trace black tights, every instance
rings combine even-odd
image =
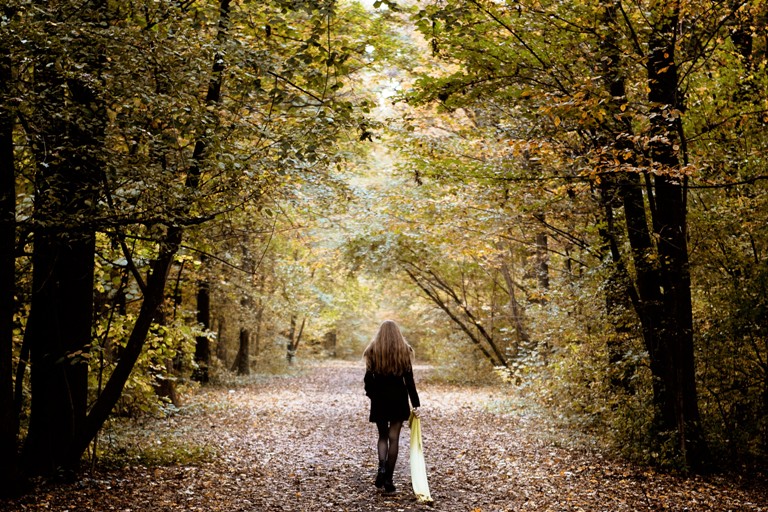
[[[379,435],[377,447],[379,460],[386,462],[386,470],[391,474],[394,470],[395,464],[398,456],[399,444],[399,437],[403,422],[401,421],[393,421],[391,422],[384,421],[376,423]]]

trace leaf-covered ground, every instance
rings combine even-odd
[[[422,425],[426,459],[434,505],[417,503],[410,487],[408,464],[409,431],[404,427],[395,481],[399,491],[393,495],[383,495],[371,485],[376,468],[375,427],[367,422],[367,400],[362,391],[362,366],[358,363],[327,362],[309,367],[295,376],[260,379],[258,383],[236,389],[214,388],[201,390],[180,413],[168,419],[147,422],[133,436],[150,460],[153,445],[167,458],[169,449],[197,455],[197,461],[160,466],[137,461],[119,468],[95,470],[75,484],[40,485],[35,493],[17,501],[0,503],[1,510],[112,511],[397,511],[437,510],[442,511],[768,511],[768,489],[755,484],[746,485],[733,478],[715,477],[685,479],[606,459],[583,443],[569,443],[571,433],[559,430],[525,408],[509,409],[496,406],[507,399],[501,390],[490,388],[461,388],[423,383],[419,386],[423,407]],[[417,381],[428,369],[418,370]]]

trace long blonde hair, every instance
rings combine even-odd
[[[365,350],[363,355],[366,362],[366,366],[369,371],[385,375],[399,375],[412,370],[412,361],[414,350],[403,337],[397,324],[391,320],[385,320],[381,325],[377,333]]]

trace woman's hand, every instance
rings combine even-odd
[[[418,407],[412,409],[412,412],[415,417],[418,418],[420,417],[420,412]]]

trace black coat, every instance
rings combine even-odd
[[[406,421],[411,413],[408,402],[409,396],[413,408],[419,407],[420,403],[413,376],[413,372],[409,371],[401,375],[382,375],[367,371],[364,378],[365,392],[371,401],[369,422],[394,421]]]

